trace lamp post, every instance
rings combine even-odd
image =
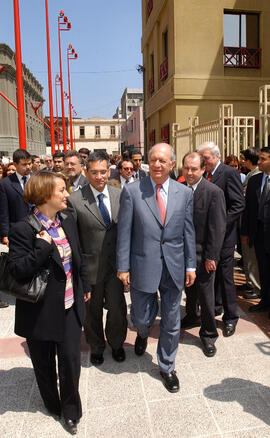
[[[79,57],[70,43],[67,49],[67,56],[68,72],[68,76],[69,96],[69,108],[70,128],[70,137],[71,149],[73,149],[73,134],[72,117],[72,113],[71,108],[72,110],[71,100],[71,96],[70,77],[70,68],[69,61],[73,59],[77,59]]]
[[[67,31],[71,29],[71,24],[68,20],[68,18],[64,15],[64,11],[62,10],[61,10],[58,17],[58,29],[59,51],[59,60],[60,70],[61,92],[61,96],[62,116],[62,120],[63,140],[64,152],[66,152],[66,148],[67,144],[66,139],[65,115],[64,106],[63,82],[62,66],[61,51],[61,44],[60,35],[61,31]]]
[[[47,47],[47,53],[48,75],[48,80],[49,98],[50,120],[50,126],[51,146],[51,150],[52,156],[55,152],[55,144],[54,125],[53,104],[52,88],[51,67],[50,46],[49,26],[48,11],[48,0],[45,0],[46,21],[46,25]]]
[[[57,137],[58,151],[58,153],[60,149],[59,142],[59,127],[58,112],[58,108],[57,91],[57,85],[59,85],[61,84],[59,75],[57,74],[55,78],[55,90],[56,108],[56,114],[57,132]]]
[[[19,145],[21,149],[27,149],[26,140],[25,115],[24,100],[23,77],[21,51],[20,23],[19,8],[19,0],[14,0],[14,20],[15,42],[15,47],[16,69],[17,95],[18,119],[19,141]]]

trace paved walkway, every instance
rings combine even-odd
[[[270,339],[240,310],[241,318],[235,335],[230,338],[223,338],[221,330],[222,322],[218,322],[220,336],[216,344],[218,352],[214,358],[208,358],[203,355],[198,337],[198,329],[182,331],[176,362],[176,367],[181,387],[178,394],[169,394],[161,383],[155,355],[158,332],[158,321],[153,330],[146,353],[142,358],[135,357],[133,349],[135,333],[130,327],[126,343],[127,360],[120,365],[113,361],[109,347],[106,351],[104,364],[98,368],[93,367],[89,360],[89,351],[86,344],[82,340],[82,369],[80,386],[83,408],[83,416],[78,427],[78,437],[89,438],[154,438],[158,437],[175,438],[221,437],[228,438],[270,438]],[[11,438],[59,438],[71,436],[63,429],[62,423],[47,415],[39,394],[24,339],[15,336],[13,332],[14,314],[14,301],[9,308],[0,310],[0,437]]]

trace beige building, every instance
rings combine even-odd
[[[147,135],[145,141],[148,146],[161,140],[171,142],[173,123],[178,123],[182,129],[188,127],[189,118],[198,116],[201,123],[217,119],[219,106],[223,103],[233,103],[235,113],[244,116],[255,116],[258,120],[259,106],[259,87],[270,83],[270,0],[142,0],[142,48],[144,69]]]
[[[74,144],[75,144],[74,148],[78,150],[83,147],[85,147],[92,151],[103,150],[110,154],[118,154],[121,150],[121,125],[126,121],[123,119],[109,119],[98,117],[91,117],[93,118],[83,119],[77,118],[73,119]]]
[[[26,124],[27,146],[28,151],[33,154],[41,155],[46,153],[46,147],[44,133],[44,124],[37,119],[31,106],[31,102],[43,102],[44,100],[42,93],[43,88],[26,66],[23,64],[23,76],[25,103]],[[13,151],[19,147],[18,126],[18,115],[16,110],[0,95],[0,155],[12,155]],[[16,74],[15,53],[5,44],[0,44],[0,70],[4,65],[5,68],[0,75],[0,89],[15,105],[17,104],[16,89]],[[42,109],[38,109],[38,115],[43,118]]]

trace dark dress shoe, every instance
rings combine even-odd
[[[160,374],[162,378],[165,388],[170,392],[174,393],[179,391],[179,381],[176,375],[176,371],[172,371],[171,373],[167,373],[160,371]]]
[[[212,344],[208,341],[207,341],[202,338],[201,337],[202,347],[203,353],[208,357],[212,357],[216,354],[217,350],[214,344]]]
[[[114,360],[118,362],[122,362],[124,361],[126,357],[124,349],[122,347],[116,350],[112,349],[112,356]]]
[[[262,296],[256,292],[252,290],[253,291],[248,292],[244,294],[243,293],[243,298],[246,299],[254,299],[259,298]]]
[[[250,287],[247,283],[244,284],[235,286],[237,287],[235,288],[239,291],[253,290],[252,289],[251,285]]]
[[[194,320],[196,319],[190,319],[189,317],[185,316],[181,321],[181,328],[186,329],[188,329],[196,327],[200,327],[201,325],[201,321],[200,319]]]
[[[71,419],[65,418],[65,426],[67,430],[70,434],[75,435],[77,432],[77,420],[73,420]]]
[[[91,354],[90,359],[91,363],[96,366],[97,365],[101,365],[104,361],[104,359],[103,354],[93,354],[95,353]]]
[[[235,332],[235,326],[236,328],[235,324],[231,323],[225,323],[225,325],[223,329],[223,335],[224,337],[228,337],[232,336]]]
[[[0,308],[4,308],[9,307],[9,303],[5,302],[1,300],[0,301]]]
[[[269,306],[266,305],[262,303],[258,303],[258,304],[250,306],[249,308],[249,312],[263,312],[268,310]]]
[[[142,356],[145,352],[147,345],[147,339],[149,338],[143,338],[138,335],[137,336],[135,343],[135,354],[139,356]]]

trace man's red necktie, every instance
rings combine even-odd
[[[206,179],[209,181],[211,181],[212,177],[212,173],[211,172],[209,173],[208,174]]]
[[[156,197],[157,203],[159,210],[161,218],[163,225],[165,224],[166,212],[166,208],[162,197],[160,193],[160,189],[162,188],[162,184],[157,184],[156,187]]]

